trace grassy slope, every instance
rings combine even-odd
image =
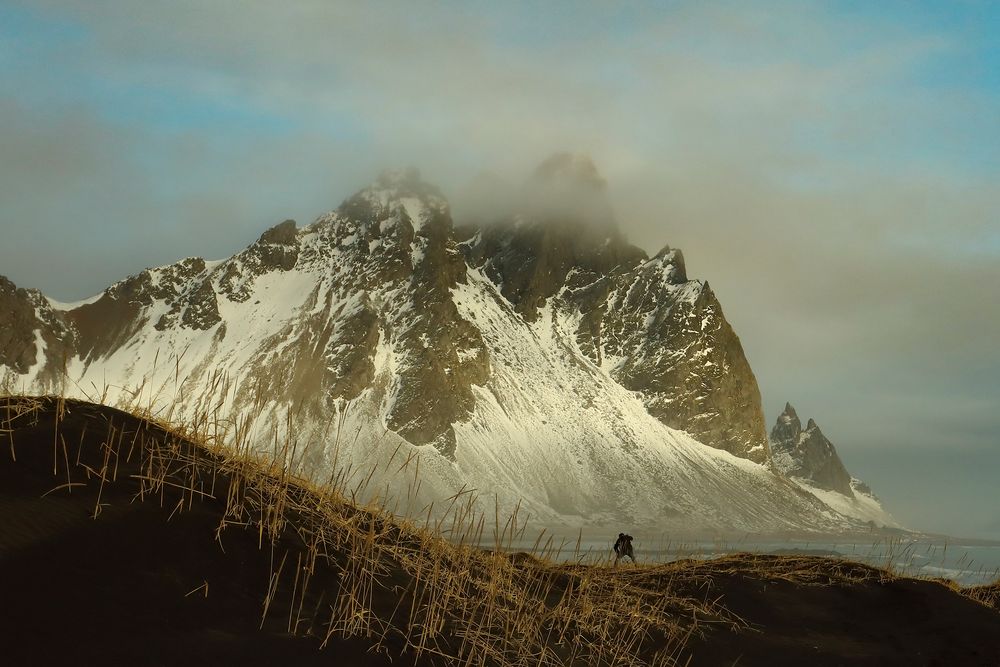
[[[112,408],[57,399],[12,398],[0,402],[0,632],[10,664],[48,664],[70,659],[80,664],[278,664],[627,664],[845,664],[1000,664],[1000,613],[995,608],[995,587],[962,592],[940,582],[903,579],[877,568],[814,557],[736,556],[710,561],[618,568],[567,565],[524,554],[512,556],[446,543],[438,528],[398,522],[376,508],[359,508],[338,488],[317,489],[284,476],[279,468],[224,449],[205,433],[175,431]],[[457,498],[448,527],[453,538],[474,541],[492,532],[494,520],[466,514]],[[496,541],[505,540],[501,519]]]

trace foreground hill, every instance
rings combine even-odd
[[[458,502],[437,531],[449,531],[456,546],[432,531],[397,521],[376,507],[362,508],[346,500],[340,488],[310,489],[278,468],[219,447],[208,424],[180,432],[108,407],[53,398],[9,398],[0,403],[0,585],[0,637],[10,664],[111,664],[598,665],[772,665],[907,664],[992,665],[1000,662],[1000,613],[994,607],[996,586],[963,593],[944,583],[906,579],[872,567],[815,557],[735,556],[713,561],[618,567],[561,564],[544,553],[513,555],[466,546],[470,542],[504,543],[519,527],[500,517],[496,531]]]
[[[829,505],[772,467],[757,384],[740,344],[707,282],[689,279],[682,253],[669,247],[651,257],[625,241],[602,206],[590,166],[563,156],[542,166],[539,193],[570,191],[573,201],[592,202],[586,212],[561,208],[539,194],[520,212],[477,230],[455,230],[445,198],[413,173],[389,173],[304,229],[289,220],[265,232],[258,241],[224,261],[190,258],[128,277],[82,303],[62,304],[0,278],[0,362],[11,386],[125,405],[141,405],[187,423],[227,420],[245,430],[254,446],[265,451],[287,438],[295,442],[295,471],[316,481],[378,466],[366,483],[412,511],[468,488],[510,512],[516,505],[550,524],[643,525],[669,530],[732,531],[838,531],[865,528],[872,515],[854,516],[851,504]],[[420,459],[419,486],[388,461]]]

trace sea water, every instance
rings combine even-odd
[[[632,543],[638,563],[652,564],[689,558],[706,559],[739,553],[791,555],[810,555],[844,559],[889,569],[898,575],[927,578],[945,578],[964,586],[992,583],[1000,579],[1000,544],[987,545],[937,539],[931,540],[902,538],[826,540],[757,540],[746,538],[735,540],[696,540],[672,542],[665,539],[644,541],[637,535]],[[613,536],[606,540],[566,538],[549,543],[546,555],[558,560],[594,563],[613,560]],[[519,542],[508,547],[512,551],[531,551],[535,543]],[[541,552],[543,548],[540,544],[534,551]]]

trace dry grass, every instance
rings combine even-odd
[[[273,618],[275,608],[289,609],[282,621],[290,633],[318,636],[325,647],[339,638],[365,637],[381,652],[397,646],[414,658],[437,658],[449,664],[513,666],[596,665],[679,665],[687,636],[718,624],[738,629],[744,623],[729,613],[710,595],[680,594],[679,565],[619,568],[561,563],[552,539],[537,541],[532,553],[510,554],[514,541],[523,537],[524,523],[516,512],[509,518],[479,514],[473,494],[463,491],[450,498],[444,510],[429,509],[420,520],[398,518],[381,505],[356,503],[357,488],[345,488],[343,476],[333,475],[327,484],[318,485],[290,474],[287,463],[297,456],[294,443],[285,442],[266,458],[250,447],[246,424],[207,421],[181,427],[141,416],[141,427],[129,430],[109,419],[95,467],[80,460],[80,448],[66,442],[59,428],[66,411],[81,405],[61,397],[8,397],[0,434],[9,434],[11,456],[16,460],[13,428],[54,407],[56,417],[52,443],[53,472],[58,482],[48,493],[71,493],[79,484],[97,484],[98,496],[90,516],[99,521],[106,487],[117,483],[122,470],[137,487],[134,501],[160,503],[172,518],[203,502],[217,503],[221,510],[215,537],[223,550],[228,530],[253,531],[260,549],[270,553],[271,577],[262,586],[261,624]],[[337,585],[331,590],[314,591],[313,579],[318,567],[337,571]],[[188,595],[210,595],[207,581]],[[490,550],[478,547],[485,538],[493,542]]]
[[[961,590],[962,594],[987,606],[1000,610],[1000,579],[990,584],[972,587]]]
[[[518,509],[503,517],[498,507],[484,514],[473,492],[463,488],[439,507],[427,506],[419,517],[398,517],[383,495],[362,503],[376,468],[392,466],[412,478],[407,488],[419,489],[419,457],[374,461],[368,470],[335,469],[320,483],[296,475],[304,456],[293,437],[274,438],[266,454],[259,449],[253,417],[224,421],[216,418],[220,403],[208,403],[200,417],[179,425],[153,413],[153,402],[122,405],[138,422],[126,427],[126,416],[87,420],[78,440],[62,427],[65,416],[87,405],[60,397],[7,396],[0,405],[0,452],[18,461],[14,431],[48,413],[55,416],[51,444],[53,485],[45,495],[68,494],[83,486],[96,487],[96,499],[88,513],[99,521],[116,484],[128,482],[135,491],[133,502],[159,503],[170,519],[196,507],[212,506],[219,519],[213,537],[224,552],[229,531],[250,532],[271,563],[267,579],[260,582],[260,625],[279,623],[288,633],[315,637],[323,647],[332,648],[339,639],[362,638],[391,658],[441,664],[513,666],[596,665],[684,665],[691,637],[708,638],[719,630],[754,631],[750,623],[726,610],[719,585],[722,581],[785,582],[807,587],[853,587],[897,581],[894,563],[905,562],[913,546],[902,542],[885,548],[885,562],[875,566],[817,556],[783,556],[743,553],[706,560],[696,558],[615,568],[606,561],[581,565],[580,541],[567,545],[542,532],[526,552],[512,553],[514,544],[525,544],[526,521]],[[1000,608],[999,583],[959,591],[984,605]],[[86,429],[102,429],[97,456],[80,457]],[[207,581],[186,591],[188,596],[209,596],[216,587]],[[330,447],[336,454],[342,445],[340,424],[332,425]]]

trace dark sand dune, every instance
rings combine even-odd
[[[112,427],[129,440],[138,432],[149,438],[165,439],[166,435],[123,412],[71,402],[59,429],[67,444],[72,480],[86,484],[40,496],[66,481],[61,439],[57,451],[57,475],[53,475],[54,410],[48,405],[33,425],[20,423],[6,440],[0,460],[0,577],[3,653],[12,665],[47,664],[175,665],[190,664],[294,665],[339,664],[375,665],[390,664],[386,657],[367,653],[373,641],[341,639],[321,653],[318,639],[287,633],[288,599],[279,596],[261,630],[261,611],[272,569],[270,547],[258,548],[258,532],[229,528],[218,542],[215,537],[224,505],[214,501],[198,502],[170,516],[183,492],[167,487],[161,496],[134,499],[140,484],[127,476],[143,472],[134,464],[118,466],[118,482],[101,486],[96,474],[87,479],[84,464],[100,471],[99,448]],[[75,457],[81,441],[84,449],[78,467]],[[101,512],[92,518],[100,494]],[[218,484],[215,491],[225,494],[225,484]]]
[[[487,646],[470,664],[510,664],[544,649],[552,664],[584,653],[589,641],[635,642],[622,648],[619,664],[646,664],[662,650],[694,665],[1000,665],[1000,623],[995,585],[961,593],[945,583],[898,578],[875,568],[812,556],[735,556],[713,561],[618,569],[562,566],[527,557],[468,555],[345,503],[337,505],[337,529],[318,547],[321,530],[309,508],[324,504],[318,495],[279,478],[251,473],[143,420],[113,409],[74,401],[12,399],[0,403],[0,569],[0,632],[4,664],[239,665],[339,665],[462,664],[446,655],[468,655],[469,645]],[[572,611],[586,587],[595,591],[586,600],[609,606],[604,636]],[[433,567],[462,569],[464,597],[449,598],[429,584]],[[352,606],[347,591],[358,581],[369,582],[363,605]],[[517,614],[480,602],[492,596],[518,608]],[[433,627],[432,640],[418,652],[416,632]],[[501,623],[481,618],[492,609]],[[498,635],[485,641],[483,628]],[[617,623],[635,610],[637,618]],[[463,613],[481,617],[474,624]]]

